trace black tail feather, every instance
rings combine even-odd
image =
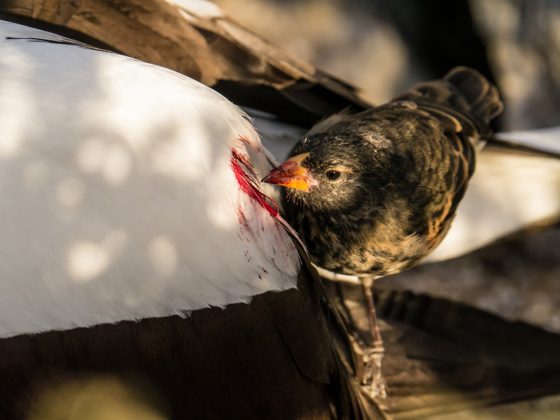
[[[468,104],[470,113],[487,124],[494,118],[502,112],[503,106],[496,88],[481,74],[476,70],[466,67],[456,67],[449,72],[443,79],[451,84],[462,96]]]

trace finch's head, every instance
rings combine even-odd
[[[334,133],[319,133],[302,139],[291,152],[289,158],[278,167],[272,170],[262,181],[286,187],[285,196],[288,203],[313,210],[338,211],[353,209],[362,201],[371,201],[371,196],[376,194],[376,183],[384,179],[384,175],[387,170],[387,151],[377,148],[372,142],[365,142],[357,136],[341,136]]]

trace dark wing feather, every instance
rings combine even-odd
[[[376,295],[376,306],[382,321],[381,325],[386,351],[383,372],[388,385],[388,397],[383,403],[385,411],[392,418],[428,418],[441,414],[456,415],[479,409],[560,394],[560,364],[557,355],[560,350],[560,336],[523,323],[506,321],[496,316],[463,304],[409,292],[379,291]],[[340,313],[349,330],[353,332],[354,342],[371,343],[368,317],[360,288],[341,284],[328,284],[328,291],[332,304]]]
[[[419,224],[428,216],[427,235],[431,248],[439,243],[448,229],[457,207],[465,192],[468,182],[474,171],[476,158],[475,147],[492,133],[488,123],[502,111],[503,107],[496,88],[476,70],[463,67],[457,67],[449,72],[442,80],[421,83],[415,86],[406,94],[396,99],[402,101],[411,102],[416,106],[409,106],[409,113],[414,114],[417,128],[418,144],[415,153],[419,160],[417,167],[431,175],[419,177],[423,184],[419,186],[419,191],[432,189],[435,194],[431,195],[424,214],[418,215]],[[422,225],[414,227],[422,232]]]

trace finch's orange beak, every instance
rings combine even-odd
[[[309,153],[304,153],[292,157],[288,159],[278,167],[270,171],[270,173],[261,181],[273,184],[280,185],[286,187],[304,191],[308,191],[310,187],[317,185],[317,181],[312,177],[307,169],[300,164],[309,156]]]

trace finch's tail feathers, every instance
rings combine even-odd
[[[482,74],[472,68],[464,67],[456,67],[449,72],[443,79],[451,84],[465,100],[469,108],[470,113],[487,124],[502,112],[503,106],[496,87],[489,82]]]
[[[503,108],[497,89],[481,74],[476,70],[465,67],[455,67],[442,79],[419,83],[406,94],[396,99],[411,101],[417,104],[420,108],[433,114],[443,121],[449,121],[459,131],[474,139],[489,137],[491,131],[489,125],[490,121],[500,114]]]

